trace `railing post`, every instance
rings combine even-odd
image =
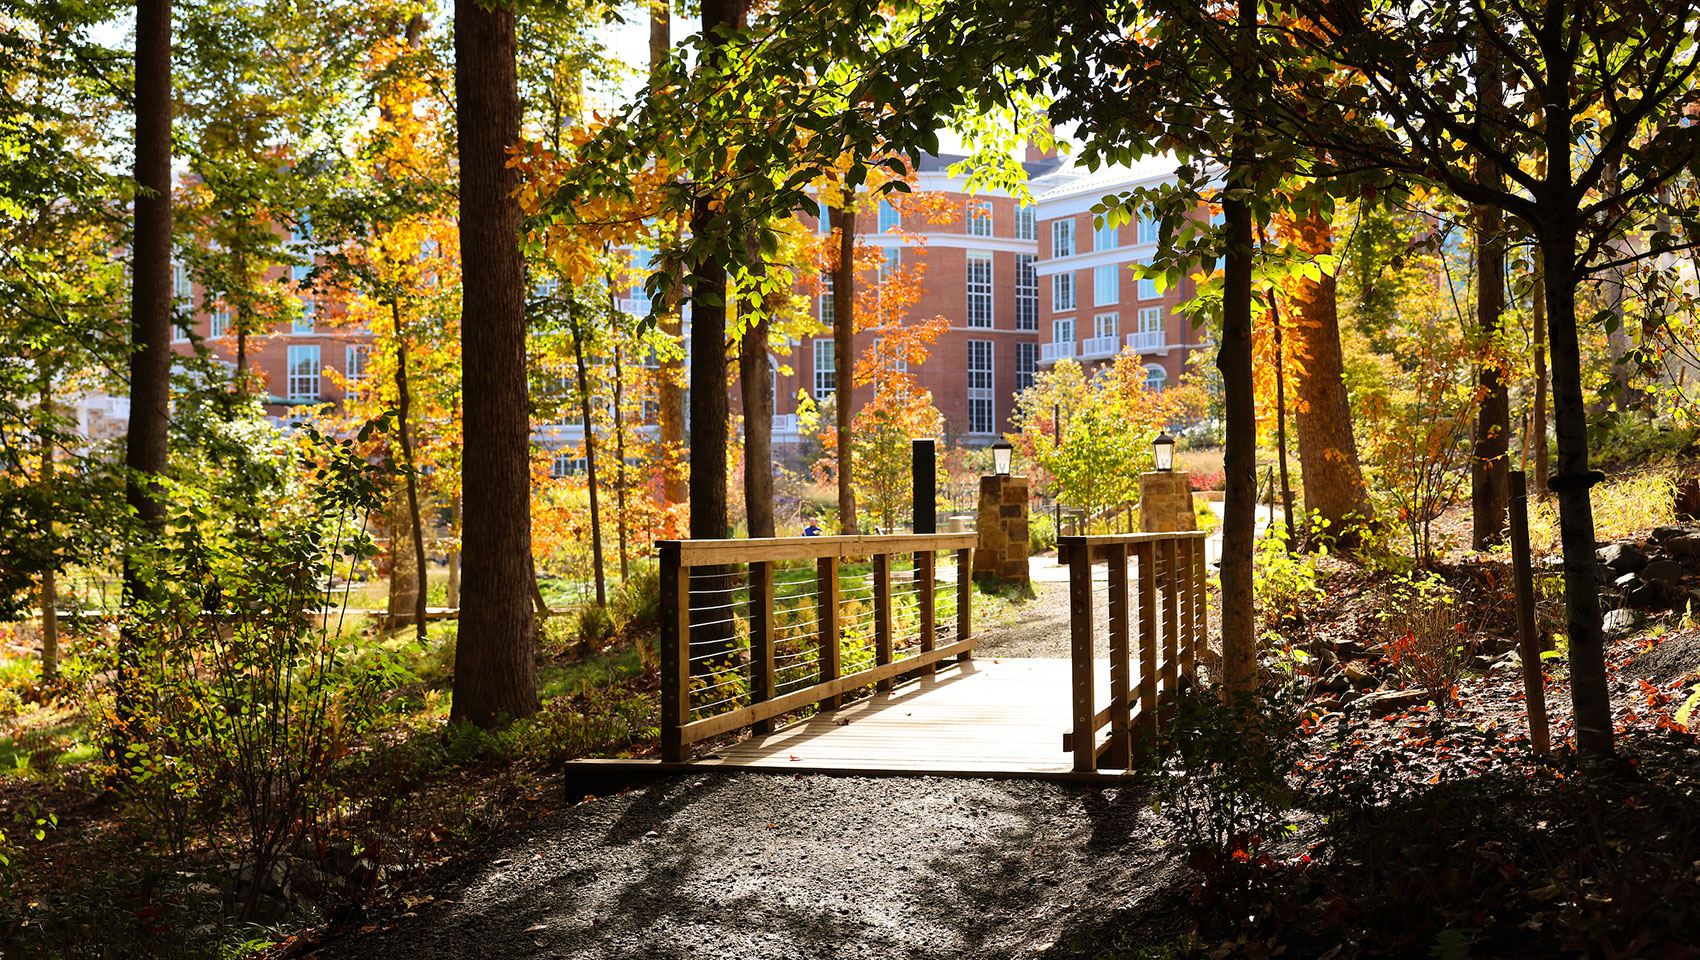
[[[1194,631],[1192,640],[1188,647],[1183,666],[1187,677],[1196,684],[1196,665],[1199,648],[1207,646],[1209,631],[1208,585],[1206,563],[1206,537],[1198,537],[1193,540],[1192,565],[1194,613]]]
[[[886,552],[873,555],[873,562],[874,642],[876,665],[889,664],[893,658],[893,650],[890,565],[892,556]],[[888,678],[877,682],[876,689],[880,691],[889,691],[892,687],[892,680]]]
[[[924,654],[934,650],[936,645],[936,553],[930,549],[915,551],[914,562],[919,610],[920,649]],[[923,668],[923,672],[929,675],[936,673],[936,664],[929,663]]]
[[[662,750],[664,762],[681,762],[688,758],[688,745],[683,742],[682,726],[689,720],[689,646],[690,624],[688,568],[682,565],[679,544],[663,542],[660,546],[660,588],[661,620],[660,643]]]
[[[971,575],[973,560],[973,548],[962,548],[957,551],[957,639],[961,641],[970,640],[972,636],[972,582]],[[966,649],[957,656],[958,662],[965,662],[972,658],[972,649]]]
[[[750,683],[750,703],[755,704],[771,699],[774,695],[776,684],[774,653],[774,563],[769,560],[749,563]],[[752,731],[759,735],[773,732],[773,722],[770,718],[752,723]]]
[[[1172,697],[1176,691],[1178,654],[1177,633],[1178,583],[1176,557],[1177,541],[1171,537],[1162,540],[1157,551],[1162,557],[1162,662],[1160,668],[1164,695]]]
[[[1110,744],[1106,757],[1106,764],[1113,768],[1127,768],[1131,762],[1129,634],[1127,564],[1129,552],[1128,545],[1122,542],[1109,548],[1107,573],[1109,644],[1111,699],[1109,710]]]
[[[1155,745],[1157,732],[1158,694],[1155,545],[1148,541],[1136,545],[1139,590],[1140,710],[1141,745],[1147,750]]]
[[[1191,679],[1186,665],[1191,652],[1194,627],[1193,619],[1195,614],[1193,599],[1193,566],[1191,556],[1193,539],[1188,538],[1174,540],[1173,557],[1175,562],[1173,576],[1179,622],[1176,638],[1177,648],[1176,669],[1179,676]]]
[[[1075,771],[1092,771],[1097,770],[1095,690],[1093,647],[1093,619],[1091,573],[1091,547],[1081,538],[1069,538],[1069,581],[1072,682],[1072,714],[1074,765]]]
[[[817,558],[818,639],[819,649],[820,683],[839,679],[841,656],[839,629],[841,587],[839,574],[840,558],[835,556]],[[842,696],[835,695],[819,701],[821,709],[837,709],[842,703]]]

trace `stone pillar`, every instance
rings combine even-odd
[[[1140,480],[1140,527],[1142,532],[1170,532],[1197,530],[1190,476],[1187,472],[1154,472],[1142,473]]]
[[[991,579],[1028,584],[1030,580],[1028,561],[1029,531],[1029,485],[1026,477],[993,475],[981,477],[978,522],[978,543],[974,558],[973,575],[976,580]]]

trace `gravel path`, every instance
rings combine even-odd
[[[416,905],[394,925],[334,941],[313,956],[328,958],[563,958],[990,958],[1087,953],[1118,910],[1156,896],[1145,908],[1180,899],[1187,871],[1158,847],[1149,811],[1131,789],[1092,790],[1042,782],[705,773],[669,779],[553,814],[495,842],[488,852],[442,869],[409,902]]]

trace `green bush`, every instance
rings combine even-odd
[[[616,634],[616,628],[614,620],[607,608],[591,604],[580,608],[575,616],[574,623],[574,635],[578,643],[593,648],[599,647]]]
[[[633,576],[619,587],[612,602],[613,621],[619,633],[628,634],[654,629],[660,623],[659,567],[650,566],[636,571]]]
[[[1305,608],[1324,594],[1318,583],[1317,554],[1290,553],[1286,547],[1284,537],[1275,526],[1257,541],[1254,557],[1254,595],[1262,618],[1269,626],[1277,626],[1300,617]]]
[[[1029,534],[1029,554],[1038,554],[1055,548],[1057,543],[1057,532],[1054,518],[1050,513],[1036,512],[1030,516],[1028,528]]]

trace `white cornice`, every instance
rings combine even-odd
[[[1038,260],[1035,265],[1035,276],[1047,276],[1064,272],[1094,268],[1098,266],[1136,262],[1154,256],[1158,248],[1157,243],[1146,243],[1059,258]]]
[[[899,234],[858,234],[858,240],[871,246],[882,248],[925,248],[977,250],[993,252],[1023,253],[1038,256],[1037,241],[1004,237],[970,236],[963,234],[924,233],[907,237]]]

